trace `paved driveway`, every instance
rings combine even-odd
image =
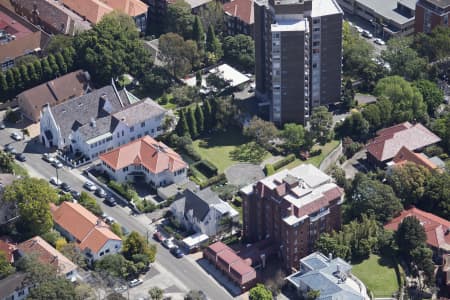
[[[265,177],[264,173],[259,165],[252,164],[248,163],[239,163],[229,167],[225,170],[225,174],[227,179],[230,184],[241,187],[255,182]]]

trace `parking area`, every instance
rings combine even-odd
[[[359,32],[364,38],[367,42],[371,44],[374,48],[376,56],[380,55],[382,51],[386,49],[386,47],[387,46],[378,44],[375,42],[377,38],[380,39],[381,37],[375,35],[374,32],[374,26],[369,22],[368,22],[357,16],[350,15],[346,14],[344,18],[346,21],[350,22],[351,26],[354,28],[358,27],[362,29],[364,31],[371,33],[373,37],[371,38],[365,37],[361,34],[364,32]]]

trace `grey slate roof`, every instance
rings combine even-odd
[[[201,221],[205,218],[209,211],[211,205],[218,204],[222,202],[218,195],[209,188],[207,188],[202,190],[195,193],[188,189],[186,189],[184,193],[185,197],[185,207],[184,211],[186,215],[191,209],[193,212],[193,216],[197,219]]]
[[[154,117],[165,114],[166,110],[155,102],[149,98],[131,105],[124,110],[118,112],[113,115],[116,119],[130,126],[141,123],[149,118]]]
[[[95,126],[94,124],[90,122],[81,126],[78,130],[82,135],[87,140],[94,138],[98,136],[109,132],[113,130],[115,126],[112,123],[112,118],[111,116],[107,116],[102,118],[95,120]]]
[[[15,273],[1,280],[0,281],[0,299],[3,299],[9,296],[17,289],[24,288],[23,281],[24,283],[26,275],[23,273]]]
[[[101,97],[106,97],[111,105],[112,113],[118,112],[123,109],[118,96],[119,95],[122,101],[124,107],[129,106],[130,104],[124,90],[120,91],[116,94],[114,88],[110,85],[99,89],[87,94],[67,101],[51,108],[51,110],[56,122],[60,128],[62,137],[67,138],[73,129],[74,131],[86,124],[90,124],[91,120],[95,120],[109,116],[109,113],[103,110],[103,106],[105,102]],[[92,131],[91,135],[94,134]]]

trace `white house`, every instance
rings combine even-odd
[[[57,230],[71,242],[75,242],[80,249],[91,263],[101,258],[105,255],[120,253],[122,245],[122,239],[112,232],[107,224],[78,203],[64,202],[59,206],[52,206],[51,208],[56,231]]]
[[[31,289],[30,284],[26,280],[26,273],[17,272],[1,280],[0,281],[0,300],[21,300],[25,299],[28,295]]]
[[[157,136],[163,132],[163,124],[167,111],[149,98],[140,100],[125,89],[118,91],[114,85],[110,85],[52,107],[48,105],[42,108],[40,124],[41,140],[46,147],[54,147],[79,156],[83,156],[88,160],[96,159],[101,154],[146,135]]]
[[[157,141],[147,135],[146,136],[119,147],[100,156],[102,169],[108,173],[110,177],[120,183],[130,181],[142,180],[156,187],[165,186],[169,184],[182,182],[186,180],[187,174],[188,164],[184,162],[181,156],[163,143]]]
[[[238,212],[234,209],[226,202],[220,199],[217,194],[209,188],[196,192],[186,189],[184,193],[184,197],[176,201],[171,205],[170,209],[176,219],[187,228],[211,236],[215,236],[223,230],[227,229],[222,220],[226,218],[231,218],[228,221],[238,222]]]

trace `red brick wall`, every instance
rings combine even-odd
[[[415,31],[416,33],[423,32],[424,20],[424,8],[423,8],[420,6],[416,5],[415,20]]]

